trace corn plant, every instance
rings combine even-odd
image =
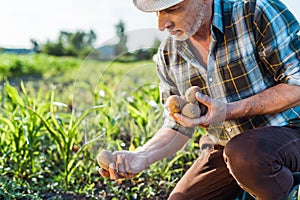
[[[26,177],[31,174],[37,171],[35,160],[40,155],[38,147],[40,141],[40,137],[39,133],[42,126],[41,122],[36,116],[30,115],[29,111],[24,106],[30,106],[35,107],[35,101],[27,95],[25,87],[23,83],[21,83],[21,90],[23,97],[19,94],[16,88],[12,87],[7,81],[4,90],[4,96],[7,96],[6,102],[3,107],[3,111],[0,117],[0,130],[4,133],[1,138],[1,145],[3,145],[2,152],[4,155],[2,161],[2,166],[6,166],[8,162],[11,164],[7,167],[14,167],[14,176]],[[39,109],[40,112],[44,112],[43,109],[43,105]],[[31,166],[30,168],[27,166]]]
[[[152,84],[148,84],[138,88],[132,93],[128,100],[124,99],[124,102],[127,106],[127,111],[129,115],[132,120],[130,120],[130,130],[134,135],[134,145],[137,146],[143,145],[148,140],[156,133],[161,126],[163,121],[162,114],[162,106],[159,105],[159,96],[158,87]]]
[[[102,125],[105,127],[110,127],[107,134],[108,142],[113,146],[117,146],[118,150],[134,150],[148,141],[157,131],[161,127],[163,119],[162,116],[162,108],[159,104],[159,96],[158,87],[154,84],[148,84],[141,87],[134,87],[137,89],[126,96],[124,96],[120,102],[113,104],[119,114],[119,123],[116,122],[112,116],[108,116],[106,121],[101,120]],[[131,187],[127,186],[125,189],[115,185],[111,186],[111,190],[115,192],[117,196],[123,196],[127,199],[152,199],[160,193],[169,192],[170,190],[184,173],[188,166],[192,165],[192,160],[196,158],[195,152],[198,147],[198,139],[195,143],[193,139],[185,148],[172,157],[167,158],[152,165],[146,170],[131,181]],[[125,134],[121,132],[126,132],[128,137],[119,137]],[[125,145],[119,147],[118,141]],[[201,131],[194,136],[198,137]]]
[[[64,177],[64,181],[65,189],[68,189],[69,184],[71,176],[79,165],[83,163],[78,159],[81,154],[87,147],[87,146],[101,137],[101,135],[88,142],[84,143],[81,147],[77,144],[79,148],[75,150],[74,148],[76,143],[80,140],[79,135],[79,128],[83,120],[91,113],[105,106],[95,106],[90,108],[86,110],[76,119],[74,111],[70,114],[65,115],[61,117],[55,113],[54,105],[64,105],[60,103],[54,102],[54,92],[52,95],[50,107],[50,114],[49,118],[46,116],[42,116],[38,111],[28,107],[28,109],[38,117],[42,122],[51,136],[54,140],[56,145],[59,158],[63,164],[61,171]]]
[[[159,93],[155,78],[155,68],[153,62],[120,63],[116,62],[107,67],[107,63],[86,60],[86,66],[75,87],[79,93],[75,95],[78,105],[68,99],[69,91],[74,91],[74,71],[68,71],[64,74],[56,74],[48,80],[43,72],[43,80],[28,81],[24,84],[15,87],[8,84],[0,88],[0,173],[6,178],[0,181],[0,198],[15,197],[21,197],[21,194],[27,195],[29,190],[32,198],[35,193],[43,199],[48,197],[49,193],[63,192],[63,188],[78,194],[86,193],[95,195],[99,198],[115,199],[119,198],[126,199],[163,199],[167,197],[170,190],[180,178],[196,156],[198,146],[198,139],[194,140],[174,156],[158,162],[152,165],[133,179],[124,181],[122,185],[108,179],[103,180],[96,170],[96,151],[102,148],[110,150],[134,150],[148,141],[162,125],[162,108],[159,104]],[[40,73],[42,68],[51,71],[46,74],[52,74],[60,69],[74,69],[65,63],[54,65],[57,58],[40,57],[40,63],[35,65]],[[10,67],[2,65],[0,71],[8,69],[4,75],[12,76]],[[97,81],[99,77],[99,70],[104,73],[96,84],[90,80]],[[31,65],[25,59],[21,64]],[[12,180],[9,188],[6,180]],[[3,195],[1,193],[1,188],[6,188]],[[0,57],[0,59],[10,59],[6,57]],[[68,109],[70,104],[74,110]],[[79,113],[79,107],[83,111]],[[91,104],[100,106],[90,106]]]

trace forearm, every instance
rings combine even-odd
[[[226,120],[228,120],[257,115],[273,114],[278,113],[293,107],[300,105],[300,86],[284,84],[279,84],[260,93],[251,97],[235,102],[227,104],[227,109]]]
[[[189,139],[188,137],[183,135],[176,131],[168,128],[163,128],[158,131],[158,132],[154,137],[149,140],[146,144],[138,149],[137,152],[144,154],[148,157],[148,163],[149,165],[157,161],[170,156],[174,154],[184,146],[184,145]]]

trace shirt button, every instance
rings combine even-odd
[[[232,129],[230,128],[226,128],[226,130],[228,133],[232,131]]]
[[[213,78],[211,76],[209,79],[210,84],[212,81],[213,83]]]

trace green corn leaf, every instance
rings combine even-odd
[[[20,85],[21,83],[21,87],[22,91],[27,97],[27,90],[26,89],[23,81],[21,81]]]
[[[58,122],[55,116],[54,107],[54,92],[52,92],[51,96],[51,100],[50,109],[52,122],[53,122],[56,128],[57,129],[61,130],[61,127]]]
[[[137,117],[137,116],[141,116],[142,114],[138,109],[133,106],[129,104],[128,103],[128,108],[130,112],[132,115],[132,116]]]
[[[75,136],[77,128],[79,127],[81,123],[87,116],[89,114],[94,111],[99,109],[105,107],[105,105],[101,105],[99,106],[94,106],[84,111],[81,115],[75,122],[71,129],[69,130],[68,139],[68,144],[67,144],[69,148],[70,152],[72,149],[73,145],[75,141]]]
[[[53,130],[53,129],[49,123],[38,113],[31,108],[29,107],[26,108],[33,113],[40,118],[40,119],[45,126],[48,131],[50,134],[54,139],[58,145],[59,149],[58,149],[61,153],[63,152],[63,148],[61,138],[59,137],[60,135],[57,131]]]
[[[132,143],[134,142],[130,142],[129,151],[133,151],[137,149],[136,148],[134,144]]]
[[[172,160],[168,162],[167,166],[164,171],[165,175],[166,174],[175,162],[186,154],[183,153],[180,153],[176,155]]]
[[[67,176],[68,180],[74,172],[82,162],[83,161],[80,161],[76,162],[76,165],[74,167],[73,164],[75,160],[74,158],[72,165],[73,166],[69,166],[68,164],[68,178]]]
[[[13,102],[14,103],[22,107],[24,107],[24,103],[18,92],[16,88],[12,87],[8,82],[7,85],[6,84],[5,89],[8,95],[11,99]]]
[[[11,131],[15,133],[16,131],[16,130],[13,124],[9,119],[5,118],[2,118],[1,116],[0,121],[1,122],[7,125]]]
[[[99,140],[104,137],[105,134],[100,134],[100,135],[92,139],[87,142],[74,154],[72,158],[68,164],[67,169],[72,171],[69,172],[72,173],[73,173],[73,171],[78,167],[78,163],[75,167],[74,164],[76,160],[79,156],[81,152],[85,150],[89,145]]]
[[[78,154],[85,149],[91,144],[99,140],[104,139],[102,138],[106,135],[104,134],[105,133],[101,134],[98,136],[90,140],[83,145],[82,146],[77,152],[76,154]]]
[[[99,106],[94,106],[84,111],[81,115],[76,121],[70,132],[73,133],[74,133],[77,128],[78,128],[81,123],[85,118],[86,116],[92,112],[101,108],[105,107],[107,105],[101,105]]]
[[[51,120],[53,123],[55,127],[58,131],[60,135],[64,145],[65,144],[66,144],[68,139],[67,132],[62,125],[61,126],[58,120],[60,120],[55,116],[54,107],[54,103],[53,105],[54,99],[54,92],[52,92],[51,97],[50,111],[51,113]]]
[[[20,85],[21,83],[21,88],[23,95],[24,93],[24,98],[23,98],[26,104],[29,105],[30,105],[30,100],[31,100],[28,96],[28,94],[23,81],[21,81]]]

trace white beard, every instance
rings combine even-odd
[[[174,39],[180,41],[184,41],[188,39],[196,33],[200,28],[205,17],[205,13],[207,5],[208,4],[203,4],[203,2],[202,1],[203,7],[200,2],[196,4],[198,5],[194,7],[193,11],[196,12],[199,10],[201,11],[198,13],[194,22],[190,28],[190,30],[185,33],[184,33],[180,35],[173,35]]]

